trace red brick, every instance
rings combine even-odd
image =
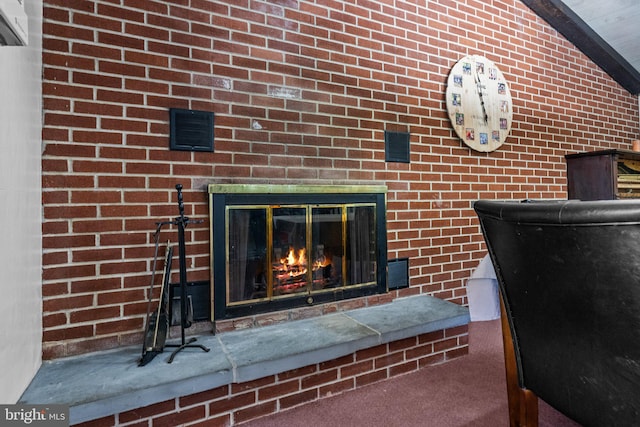
[[[67,141],[69,137],[69,129],[63,129],[47,127],[44,127],[42,134],[43,140],[52,141]]]
[[[303,391],[299,393],[287,396],[279,399],[280,405],[281,410],[300,405],[301,404],[316,400],[318,399],[318,389],[313,389],[311,390]]]
[[[87,40],[93,40],[93,32],[89,29],[76,28],[76,27],[68,25],[62,25],[57,23],[49,22],[43,22],[43,34],[48,34],[46,35],[54,34],[57,36],[66,38],[70,39]]]
[[[48,5],[43,7],[43,15],[47,20],[52,21],[57,21],[67,23],[71,22],[69,21],[70,14],[68,10],[64,10],[53,7],[48,7]]]
[[[255,391],[250,391],[235,395],[229,398],[217,400],[209,404],[209,411],[210,415],[215,415],[222,414],[226,412],[233,411],[234,409],[246,406],[253,405],[256,403],[256,395]]]
[[[249,408],[240,410],[234,412],[233,418],[236,423],[239,423],[264,416],[270,414],[275,413],[277,410],[276,402],[272,401],[253,406]]]
[[[420,368],[417,361],[410,361],[397,365],[389,367],[389,378],[401,375],[407,373],[415,371]]]
[[[436,364],[441,363],[445,361],[445,357],[444,353],[439,353],[437,354],[427,355],[427,356],[419,359],[418,362],[420,368],[426,367],[427,366]]]
[[[310,365],[304,367],[284,372],[277,375],[278,381],[285,381],[289,379],[303,377],[315,373],[318,369],[317,365]]]
[[[447,360],[467,355],[469,351],[468,347],[462,347],[464,348],[451,349],[453,350],[446,351],[445,356]]]
[[[417,338],[415,337],[411,337],[405,339],[396,341],[389,343],[389,352],[393,352],[403,350],[408,348],[415,347],[417,343]]]
[[[357,361],[369,359],[377,357],[381,355],[387,354],[388,349],[387,344],[383,344],[373,347],[369,348],[356,352],[356,359]]]
[[[92,309],[84,310],[79,310],[75,311],[70,314],[70,323],[76,323],[99,320],[112,317],[113,318],[120,315],[120,311],[119,307],[105,307],[101,308]]]
[[[318,386],[338,380],[338,369],[333,369],[329,371],[322,372],[302,378],[301,384],[301,388],[305,389]]]
[[[66,126],[73,125],[73,127],[88,128],[96,128],[96,118],[89,116],[84,116],[69,114],[65,114],[45,113],[44,124],[47,126]]]
[[[144,299],[144,294],[143,290],[138,289],[136,290],[129,290],[117,292],[107,292],[98,294],[97,301],[99,305],[116,304],[140,300]]]
[[[58,327],[67,323],[67,316],[62,313],[55,313],[57,314],[45,315],[43,317],[43,327],[48,328]]]
[[[388,378],[387,370],[377,370],[379,371],[370,372],[356,377],[356,387],[360,387],[380,381]]]
[[[67,264],[69,260],[67,251],[63,252],[51,252],[43,254],[42,261],[44,265]]]
[[[96,272],[96,269],[94,265],[81,265],[72,267],[67,266],[45,267],[43,268],[42,277],[43,280],[56,280],[72,278],[87,277],[95,276]]]
[[[68,355],[67,350],[67,345],[56,341],[52,343],[43,341],[42,346],[43,349],[42,354],[43,360],[49,360],[57,358],[64,357]]]
[[[444,331],[440,330],[418,336],[418,342],[419,344],[430,343],[440,340],[444,338]]]
[[[51,282],[44,285],[42,289],[43,295],[48,297],[52,296],[68,294],[68,286],[67,282],[61,282],[57,283],[55,282]]]
[[[95,324],[96,331],[96,335],[100,335],[113,334],[119,332],[129,331],[134,330],[141,330],[144,328],[143,319],[141,318],[131,318],[129,319],[119,320],[108,322],[103,322]]]
[[[89,280],[78,280],[71,283],[71,293],[93,293],[95,292],[119,289],[121,286],[121,278],[93,278]]]
[[[460,326],[455,328],[451,328],[444,331],[446,337],[458,336],[459,335],[468,334],[468,325],[462,325]]]
[[[373,368],[373,360],[367,360],[365,361],[356,363],[340,368],[340,377],[345,378],[359,375],[365,372],[371,371]]]
[[[422,357],[426,355],[429,355],[433,353],[433,344],[429,343],[429,344],[422,345],[406,350],[406,359],[408,360]]]
[[[374,364],[375,369],[378,369],[397,364],[404,361],[404,356],[403,352],[397,352],[393,353],[389,353],[375,359]]]
[[[153,426],[162,427],[173,427],[186,424],[205,418],[206,410],[205,406],[202,405],[191,408],[178,410],[169,414],[153,418],[152,421]]]
[[[450,349],[458,345],[457,339],[453,338],[449,339],[448,339],[434,343],[434,352],[438,352]]]
[[[276,383],[276,384],[258,389],[258,401],[264,401],[272,399],[282,395],[289,394],[300,390],[300,379],[294,379],[284,382]]]
[[[319,387],[319,397],[327,397],[341,393],[355,388],[355,378],[350,378],[337,382],[328,384],[324,386]]]
[[[215,389],[210,390],[181,397],[179,400],[179,407],[185,407],[190,406],[226,396],[229,394],[229,386],[222,386]]]
[[[43,333],[43,342],[54,341],[58,341],[73,340],[73,339],[89,337],[93,335],[93,327],[90,325],[83,325],[85,326],[68,327],[61,329],[49,329]]]
[[[169,400],[162,402],[122,413],[119,414],[119,421],[122,423],[126,423],[138,420],[155,416],[155,415],[172,412],[176,409],[176,404],[175,400]]]

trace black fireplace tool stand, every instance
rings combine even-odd
[[[184,215],[184,206],[182,192],[183,185],[177,184],[175,187],[177,191],[179,214],[172,222],[167,222],[166,224],[176,225],[178,229],[179,261],[180,299],[181,317],[180,321],[181,333],[181,344],[165,344],[165,347],[170,347],[175,348],[167,362],[171,363],[177,354],[182,350],[186,348],[199,348],[206,352],[210,352],[210,349],[200,344],[192,344],[198,340],[194,336],[187,341],[185,339],[185,330],[191,326],[191,322],[188,318],[187,307],[187,276],[185,236],[185,229],[188,224],[197,223],[201,223],[203,220],[191,220]]]

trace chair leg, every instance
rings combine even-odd
[[[526,389],[520,389],[520,424],[517,426],[524,427],[538,427],[538,399],[536,395],[530,390]]]
[[[511,427],[538,427],[538,400],[536,395],[530,390],[522,389],[519,384],[516,360],[510,326],[508,320],[504,303],[501,296],[500,300],[501,306],[501,322],[505,363],[509,417]]]

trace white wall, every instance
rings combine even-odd
[[[42,104],[41,87],[42,51],[41,46],[42,0],[25,0],[25,10],[29,18],[29,45],[25,47],[0,46],[0,331],[0,365],[2,373],[0,392],[0,404],[11,404],[17,401],[35,374],[41,363],[42,311],[41,282],[42,271],[41,192],[41,154]]]

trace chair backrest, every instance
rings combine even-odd
[[[496,273],[510,326],[516,355],[520,386],[529,390],[563,413],[584,425],[605,426],[640,424],[640,201],[566,201],[506,202],[481,200],[474,205]]]

